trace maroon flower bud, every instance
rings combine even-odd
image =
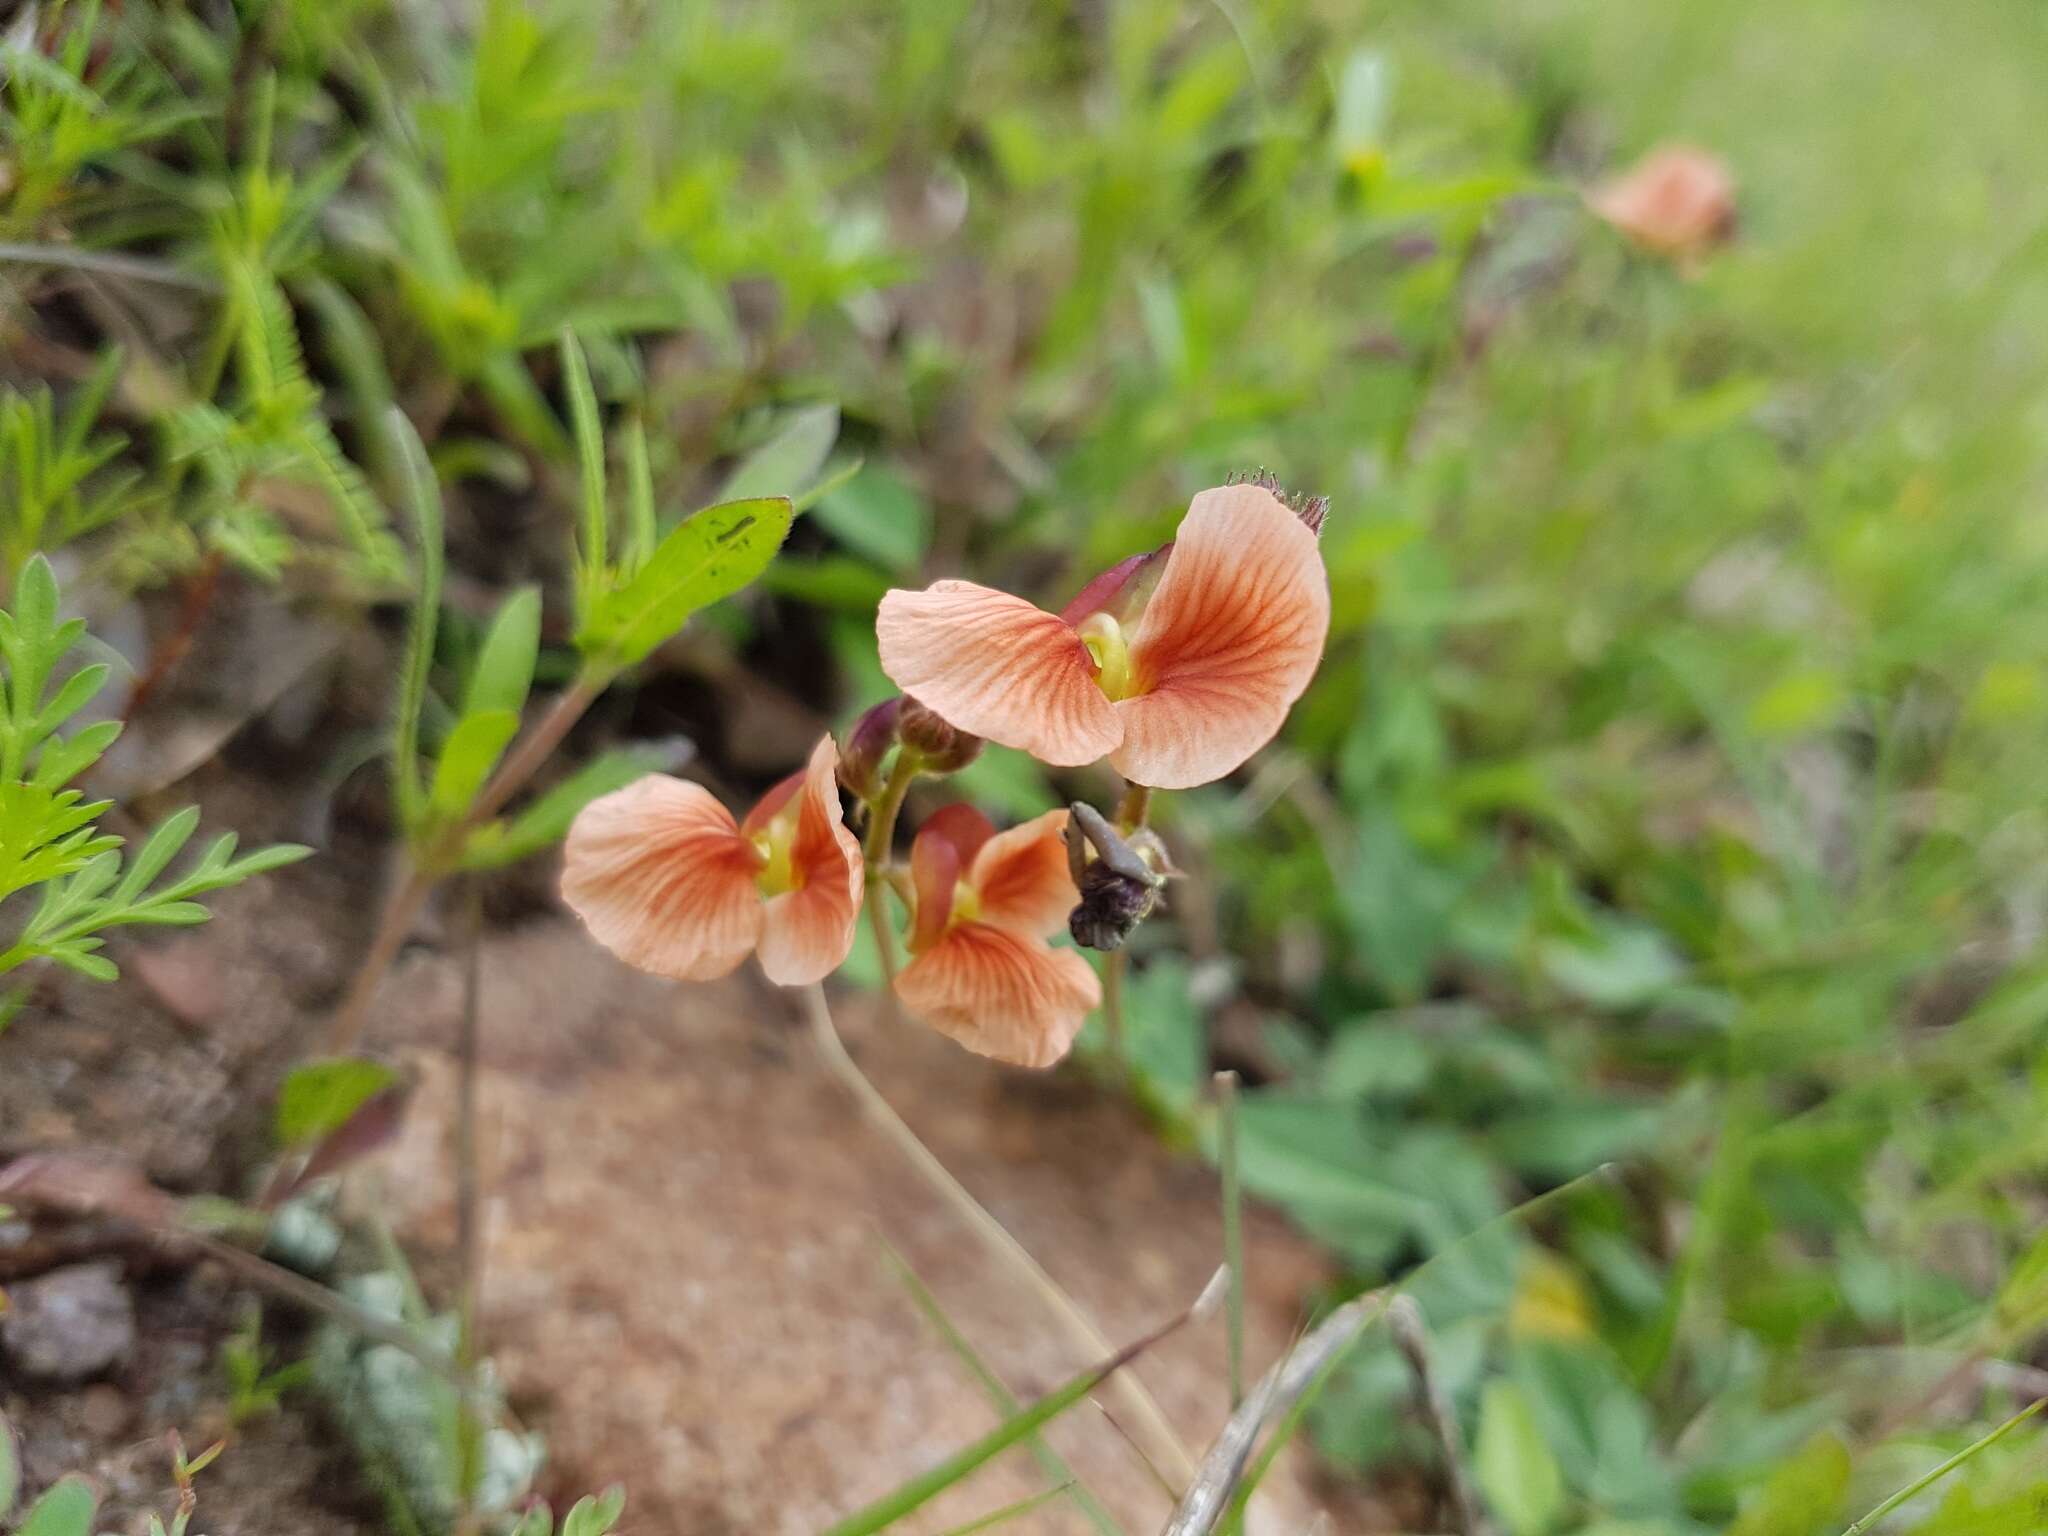
[[[979,756],[984,744],[982,738],[957,729],[914,698],[903,697],[896,723],[897,734],[907,749],[915,752],[924,771],[934,774],[950,774],[966,767]]]
[[[855,797],[864,801],[872,800],[879,789],[882,766],[889,753],[897,745],[899,712],[906,700],[895,696],[871,708],[862,715],[849,733],[838,766],[839,782]]]

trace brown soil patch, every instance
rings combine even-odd
[[[747,982],[682,988],[631,973],[596,951],[571,922],[550,920],[490,938],[484,960],[487,1337],[515,1402],[547,1429],[560,1493],[624,1481],[634,1528],[695,1535],[809,1533],[964,1444],[997,1421],[984,1396],[886,1270],[880,1236],[904,1253],[985,1358],[1021,1396],[1048,1390],[1085,1363],[1033,1297],[987,1255],[830,1078],[788,998]],[[1168,1152],[1126,1107],[1073,1076],[1008,1073],[858,998],[841,1000],[842,1027],[855,1057],[940,1156],[1115,1339],[1131,1339],[1187,1303],[1216,1266],[1221,1247],[1215,1180],[1203,1166]],[[424,1080],[406,1139],[384,1162],[383,1195],[408,1208],[411,1237],[444,1253],[453,1222],[449,1174],[457,968],[449,958],[423,955],[401,969],[386,993],[432,1043],[416,1053]],[[1158,1530],[1170,1505],[1101,1410],[1083,1406],[1054,1427],[1050,1440],[1133,1533]],[[1270,1361],[1299,1324],[1302,1299],[1325,1274],[1319,1256],[1275,1218],[1251,1215],[1251,1360]],[[1225,1414],[1222,1329],[1215,1323],[1182,1333],[1137,1368],[1197,1455]],[[1034,1461],[1018,1449],[933,1506],[919,1532],[942,1529],[1046,1486]],[[1269,1483],[1272,1529],[1301,1530],[1318,1507],[1302,1457]],[[1017,1527],[1048,1532],[1088,1528],[1062,1504]]]

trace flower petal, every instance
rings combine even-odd
[[[883,597],[876,620],[881,666],[896,685],[957,728],[1027,752],[1051,765],[1072,766],[1093,762],[1117,747],[1120,733],[1114,710],[1096,683],[1087,649],[1070,625],[1018,598],[965,581],[941,581],[918,593],[894,588]]]
[[[1041,937],[1063,930],[1080,898],[1070,872],[1065,837],[1068,811],[1060,808],[993,837],[982,847],[966,878],[978,896],[980,921]]]
[[[1046,1068],[1065,1056],[1087,1015],[1101,1001],[1100,984],[1087,962],[1072,950],[1056,950],[1039,939],[978,921],[955,925],[941,941],[916,958],[896,978],[895,989],[907,1010],[976,1053],[1021,1066]]]
[[[754,946],[762,925],[762,902],[754,879],[762,857],[738,832],[730,813],[701,786],[663,775],[650,775],[590,803],[578,814],[567,835],[561,894],[599,942],[636,968],[681,980],[707,980],[732,972]]]
[[[821,980],[843,963],[853,944],[864,886],[864,867],[858,839],[844,827],[837,778],[838,750],[829,733],[816,745],[802,776],[790,864],[799,883],[796,889],[771,898],[766,905],[759,944],[760,964],[770,981],[784,985],[801,985]]]
[[[979,810],[966,803],[952,803],[931,814],[921,826],[912,844],[911,871],[916,900],[914,924],[908,945],[914,954],[924,951],[942,935],[951,916],[956,889],[962,872],[968,868],[981,848],[995,836],[995,828]]]
[[[1240,484],[1197,494],[1131,644],[1131,665],[1140,692],[1115,704],[1125,736],[1111,763],[1129,780],[1156,788],[1185,788],[1215,780],[1233,771],[1276,734],[1292,704],[1306,688],[1320,660],[1331,613],[1328,586],[1316,535],[1277,496],[1257,485]]]

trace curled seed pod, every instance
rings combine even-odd
[[[904,696],[896,723],[897,735],[905,746],[916,753],[924,770],[936,774],[950,774],[966,767],[980,755],[984,744],[982,738],[958,729],[915,699]]]

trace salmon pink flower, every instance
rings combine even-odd
[[[837,747],[829,734],[816,745],[806,768],[775,786],[740,823],[701,785],[652,774],[588,804],[577,816],[566,839],[562,896],[599,942],[636,968],[681,980],[707,980],[726,975],[756,950],[767,978],[784,986],[818,982],[842,963],[851,949],[865,882],[860,844],[843,825],[836,781]]]
[[[1640,249],[1684,263],[1693,261],[1733,232],[1736,215],[1735,181],[1725,162],[1707,150],[1675,143],[1655,149],[1625,173],[1595,186],[1587,195],[1588,206]]]
[[[1315,527],[1262,482],[1206,490],[1195,497],[1172,543],[1151,555],[1133,557],[1091,582],[1062,614],[1050,614],[1017,597],[964,581],[943,580],[920,592],[890,590],[879,607],[877,630],[882,668],[903,692],[962,730],[1030,753],[1051,765],[1074,766],[1106,757],[1129,781],[1153,787],[1185,789],[1231,773],[1274,736],[1318,666],[1329,623],[1330,597]]]
[[[912,1014],[977,1053],[1020,1066],[1047,1067],[1065,1055],[1087,1015],[1101,1002],[1100,984],[1080,954],[1048,945],[1047,936],[1062,929],[1079,896],[1069,873],[1065,836],[1066,810],[1052,811],[1001,834],[973,807],[956,803],[929,817],[913,841],[911,863],[917,910],[908,945],[914,957],[894,982],[898,997]]]

